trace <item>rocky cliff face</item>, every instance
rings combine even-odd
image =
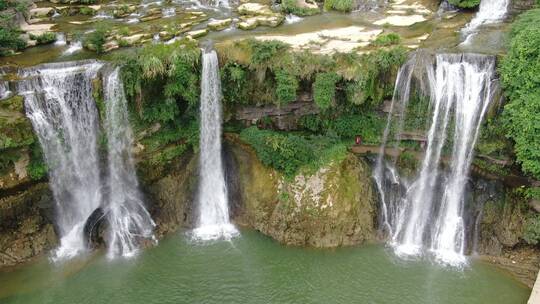
[[[527,204],[526,200],[509,188],[506,188],[500,181],[489,181],[477,179],[470,182],[470,194],[467,200],[468,209],[464,211],[469,215],[470,233],[469,237],[474,253],[479,255],[484,259],[498,265],[512,273],[519,280],[530,287],[533,286],[540,264],[540,254],[537,248],[526,243],[524,239],[524,234],[526,227],[526,220],[530,212],[534,212]]]
[[[243,211],[240,217],[241,221],[284,244],[301,246],[332,247],[359,244],[367,240],[374,239],[375,231],[376,203],[369,166],[363,161],[350,154],[346,159],[338,163],[331,163],[312,174],[299,174],[292,180],[288,180],[272,169],[262,165],[251,148],[236,141],[232,149],[238,168],[240,189],[243,203]]]
[[[156,236],[160,237],[168,233],[174,232],[183,227],[192,227],[195,212],[194,204],[197,187],[198,173],[198,157],[192,153],[187,153],[181,157],[172,161],[166,166],[139,166],[139,175],[143,190],[146,195],[147,206],[156,224]]]
[[[24,190],[8,196],[0,196],[0,266],[9,266],[24,262],[38,255],[45,253],[56,245],[57,239],[52,223],[53,203],[52,195],[46,183],[38,183]]]

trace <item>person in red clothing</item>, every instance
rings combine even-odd
[[[360,135],[356,135],[355,138],[355,144],[357,145],[361,145],[362,143],[362,139]]]

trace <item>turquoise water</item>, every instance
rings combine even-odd
[[[53,303],[57,304],[88,303],[260,303],[439,303],[526,303],[530,290],[513,279],[506,273],[490,265],[479,262],[472,262],[470,267],[462,271],[442,267],[425,261],[406,262],[396,259],[390,251],[379,245],[370,245],[332,250],[318,250],[283,246],[254,231],[244,230],[240,237],[230,242],[218,242],[204,245],[191,243],[185,236],[178,234],[161,241],[159,246],[145,250],[135,259],[109,261],[102,253],[62,265],[51,264],[45,259],[8,272],[0,272],[0,303]]]

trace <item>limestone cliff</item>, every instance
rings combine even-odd
[[[349,155],[341,162],[328,164],[312,174],[299,174],[292,180],[288,180],[274,170],[263,165],[249,146],[236,142],[232,149],[237,162],[241,194],[244,205],[241,220],[254,228],[284,244],[301,246],[332,247],[358,244],[374,238],[375,231],[376,203],[369,167],[366,163],[353,155]]]

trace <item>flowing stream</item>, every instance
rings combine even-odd
[[[435,67],[427,64],[425,74],[429,82],[430,98],[431,122],[426,136],[427,144],[419,171],[412,182],[396,174],[395,162],[385,161],[383,153],[379,154],[374,175],[381,196],[384,228],[390,236],[397,254],[403,256],[418,255],[428,249],[433,252],[436,258],[444,264],[461,265],[465,262],[465,224],[463,218],[463,205],[465,189],[474,152],[474,146],[479,133],[481,123],[494,91],[493,82],[495,61],[493,57],[467,54],[439,54],[436,58]],[[397,90],[392,105],[384,138],[385,146],[394,116],[402,120],[406,113],[396,114],[396,108],[406,108],[410,92],[410,84],[412,75],[408,66],[417,62],[414,56],[401,70],[396,85]],[[451,156],[447,162],[449,170],[441,170],[444,147],[451,148]]]
[[[482,0],[479,7],[479,10],[473,19],[462,29],[462,33],[465,37],[464,44],[468,44],[470,40],[475,34],[479,27],[483,25],[497,23],[503,20],[507,15],[510,4],[510,0]]]
[[[144,205],[139,188],[131,152],[133,144],[133,134],[129,124],[127,107],[127,103],[122,82],[120,78],[120,69],[116,68],[113,72],[106,76],[104,80],[104,92],[106,111],[104,126],[107,135],[108,151],[108,203],[105,207],[109,225],[108,249],[110,257],[119,256],[132,256],[137,252],[139,240],[152,238],[152,230],[155,225]]]
[[[198,200],[199,215],[197,227],[193,232],[195,238],[203,240],[222,239],[229,239],[238,233],[234,226],[230,223],[229,216],[227,191],[222,160],[222,126],[221,89],[218,59],[215,51],[203,53],[202,66],[200,109],[200,163],[199,167],[200,173]]]

